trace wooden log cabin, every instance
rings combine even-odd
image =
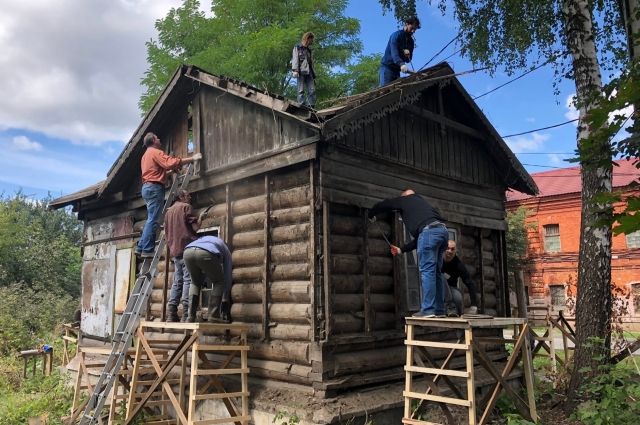
[[[133,247],[147,215],[140,193],[140,159],[143,153],[142,138],[150,130],[159,135],[167,152],[181,156],[201,151],[203,158],[190,185],[195,211],[211,207],[204,228],[217,230],[233,254],[232,320],[249,324],[251,379],[297,385],[321,399],[353,388],[402,381],[405,358],[403,317],[418,309],[418,276],[412,255],[392,257],[382,234],[399,244],[406,238],[400,218],[391,214],[374,226],[367,222],[367,209],[382,198],[398,196],[402,189],[413,188],[440,210],[479,289],[479,311],[496,316],[509,315],[505,257],[505,191],[510,188],[535,195],[536,185],[445,63],[381,88],[346,99],[330,109],[313,111],[235,80],[213,75],[193,66],[180,66],[151,111],[146,115],[103,182],[52,202],[53,209],[71,205],[84,223],[82,283],[82,333],[85,340],[109,340],[135,274]],[[163,320],[173,268],[161,262],[147,319]]]

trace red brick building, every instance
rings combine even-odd
[[[513,191],[506,192],[506,210],[513,211],[522,205],[528,209],[529,241],[526,269],[524,273],[524,279],[530,303],[550,304],[554,306],[564,306],[567,298],[575,294],[570,286],[576,284],[580,236],[581,202],[580,194],[581,188],[580,167],[569,168],[531,174],[540,191],[538,196],[533,196]],[[640,230],[631,234],[614,236],[612,248],[612,280],[615,285],[630,294],[628,312],[633,321],[640,321]],[[623,193],[623,201],[614,206],[617,209],[623,208],[625,196],[640,196],[640,171],[635,165],[637,159],[615,161],[613,183],[614,191]]]

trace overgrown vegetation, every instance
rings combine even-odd
[[[46,377],[41,376],[41,364],[37,368],[35,377],[23,378],[22,373],[22,360],[17,357],[18,351],[35,348],[45,343],[54,346],[54,365],[59,365],[62,352],[60,334],[56,329],[60,323],[72,320],[79,303],[81,258],[79,245],[81,240],[82,229],[75,216],[65,211],[51,211],[47,209],[48,199],[34,201],[17,192],[13,197],[0,196],[0,301],[0,406],[0,425],[26,424],[33,417],[39,417],[48,424],[61,424],[61,417],[69,413],[71,390],[63,385],[62,378],[55,368],[52,376]]]

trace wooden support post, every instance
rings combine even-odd
[[[325,327],[326,331],[323,340],[326,340],[332,333],[331,295],[332,296],[330,257],[331,257],[329,238],[331,234],[330,229],[330,203],[326,201],[323,201],[323,253],[324,275],[324,295],[325,317]]]
[[[141,355],[142,351],[142,345],[140,336],[142,333],[139,327],[137,333],[136,347],[134,361],[134,366],[132,372],[130,387],[129,392],[129,397],[127,405],[126,414],[126,419],[129,420],[134,409],[137,381],[139,380],[138,376],[138,372],[140,368]]]
[[[371,302],[371,291],[369,271],[368,265],[369,261],[368,215],[366,208],[363,212],[363,229],[366,229],[363,233],[363,277],[364,305],[365,327],[365,333],[370,334],[373,329],[373,322]]]
[[[468,412],[469,425],[476,425],[477,421],[476,414],[475,389],[475,375],[473,349],[473,332],[471,328],[469,329],[465,329],[465,344],[468,347],[465,354],[466,358],[466,364],[468,376],[467,379],[467,400],[469,401]]]
[[[524,342],[522,345],[522,352],[523,366],[525,378],[525,382],[529,405],[530,418],[533,422],[537,422],[538,419],[535,400],[534,391],[533,365],[532,360],[527,329],[528,325],[526,323],[521,325],[521,332],[524,338]]]
[[[405,383],[404,406],[404,418],[412,418],[411,405],[411,399],[408,395],[412,390],[413,385],[412,372],[405,367]],[[407,344],[406,363],[407,366],[413,366],[414,347],[410,343],[413,342],[414,336],[414,325],[408,323],[405,327],[407,338],[408,346]]]
[[[198,364],[198,346],[192,346],[191,361],[191,372],[189,388],[188,413],[187,411],[187,424],[192,425],[195,420],[195,411],[197,392]]]
[[[244,371],[241,375],[242,406],[241,407],[242,411],[242,415],[245,419],[242,420],[242,425],[248,425],[248,420],[246,419],[249,415],[248,406],[249,402],[248,398],[249,394],[248,383],[248,350],[242,350],[240,354],[241,358],[241,369]],[[242,331],[241,336],[241,342],[242,346],[247,346],[247,338],[246,331]]]
[[[485,274],[484,270],[483,249],[483,240],[482,229],[477,229],[478,236],[478,245],[479,249],[478,256],[478,261],[480,276],[480,283],[478,288],[480,295],[480,311],[478,312],[484,313],[485,309],[485,295],[484,286]],[[475,301],[478,302],[478,300]]]
[[[263,341],[269,341],[269,325],[270,321],[269,312],[269,287],[271,271],[270,250],[271,243],[270,242],[270,224],[271,204],[270,177],[267,172],[264,177],[264,183],[265,201],[264,210],[265,214],[264,227],[264,260],[262,294],[262,306],[263,310],[262,325]]]
[[[169,244],[167,242],[165,252],[165,274],[164,278],[162,296],[161,301],[162,299],[161,314],[161,321],[166,321],[166,312],[167,298],[167,294],[169,287],[169,271],[171,259],[170,258]],[[163,328],[162,332],[165,330]],[[151,302],[148,303],[151,304]],[[185,312],[182,313],[185,314]]]
[[[316,198],[317,194],[315,186],[316,179],[315,172],[314,161],[309,161],[309,178],[311,194],[310,196],[309,235],[309,257],[310,283],[309,298],[313,304],[314,308],[310,318],[310,323],[314,340],[318,340],[317,318],[318,314],[317,310],[318,304],[315,297],[321,293],[316,288],[322,283],[318,277],[317,268],[318,267],[316,254],[319,250],[318,243],[316,216]]]

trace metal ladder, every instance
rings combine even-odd
[[[122,316],[117,329],[112,339],[112,350],[95,387],[86,406],[80,421],[80,425],[93,425],[97,423],[106,400],[125,358],[126,351],[131,345],[134,333],[138,325],[141,314],[144,310],[153,288],[153,280],[156,274],[158,262],[163,254],[166,242],[165,235],[163,230],[156,245],[153,258],[144,259],[141,268],[140,274],[137,278],[133,289],[128,300],[126,308]],[[179,190],[187,188],[194,171],[194,164],[190,162],[185,172],[174,179],[160,217],[164,217],[167,209],[173,202]]]

